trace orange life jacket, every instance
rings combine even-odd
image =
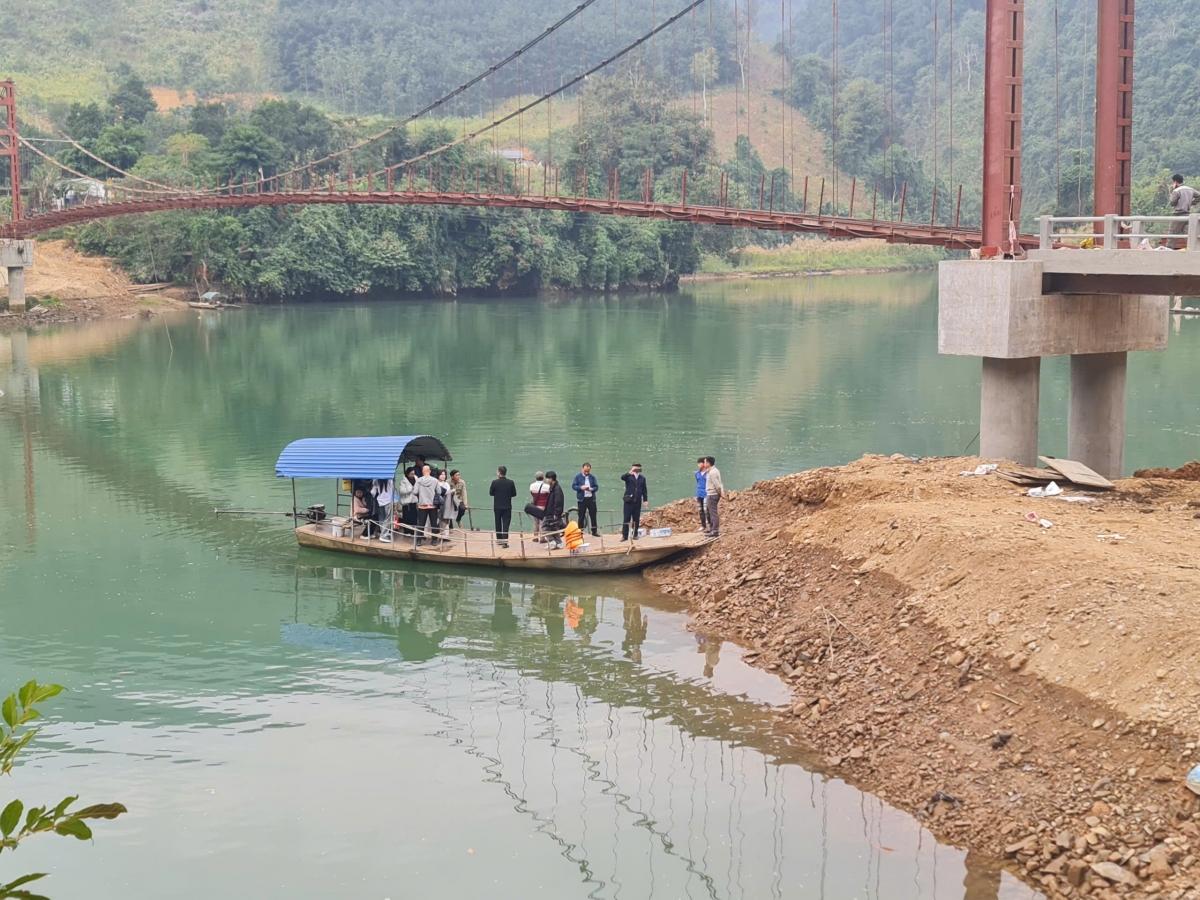
[[[579,549],[584,542],[583,534],[577,523],[573,522],[569,522],[566,527],[564,533],[564,539],[568,550],[573,551]]]

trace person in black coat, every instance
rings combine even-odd
[[[640,525],[640,517],[643,505],[648,505],[648,492],[646,480],[642,474],[642,465],[634,464],[629,472],[622,475],[621,479],[625,485],[623,500],[623,510],[622,541],[628,541],[631,523],[635,539]]]
[[[564,518],[565,512],[565,497],[561,484],[558,482],[556,472],[548,471],[545,476],[546,482],[550,485],[550,489],[542,525],[542,531],[552,548],[562,547],[562,534],[566,526]]]
[[[512,501],[517,495],[516,485],[512,480],[507,478],[507,470],[505,466],[500,466],[497,473],[498,477],[491,484],[489,494],[493,497],[495,521],[495,530],[496,538],[503,547],[507,547],[512,517]]]

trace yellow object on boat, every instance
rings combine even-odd
[[[564,539],[568,550],[571,551],[577,550],[584,542],[583,534],[577,523],[569,521],[564,532]]]

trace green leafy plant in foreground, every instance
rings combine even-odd
[[[114,819],[128,810],[120,803],[98,804],[74,811],[68,809],[79,798],[72,796],[64,799],[53,807],[27,807],[15,798],[0,811],[0,853],[15,850],[21,841],[38,834],[52,833],[88,841],[92,836],[92,832],[85,819]],[[63,688],[58,685],[41,685],[31,680],[15,694],[10,694],[0,706],[3,723],[0,727],[0,776],[10,774],[17,756],[41,729],[29,725],[41,716],[35,705],[62,693]],[[47,900],[43,896],[26,891],[23,886],[47,876],[45,872],[22,876],[6,884],[0,884],[0,900]]]

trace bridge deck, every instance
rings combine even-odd
[[[273,191],[227,194],[189,194],[154,196],[84,205],[30,216],[0,228],[0,237],[22,238],[64,226],[118,216],[175,210],[202,210],[316,204],[441,205],[498,208],[520,208],[646,218],[797,233],[821,234],[837,238],[875,238],[890,242],[941,246],[953,249],[977,249],[981,240],[980,230],[925,223],[895,222],[879,219],[764,210],[577,197],[490,194],[425,191],[334,191]],[[1037,236],[1026,236],[1021,239],[1027,247],[1037,246]]]

